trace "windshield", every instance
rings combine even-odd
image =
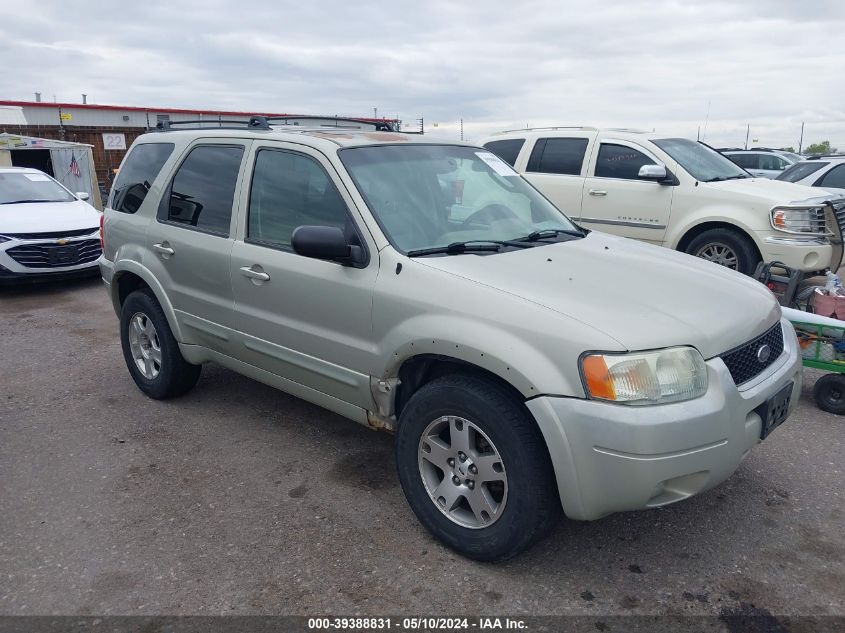
[[[778,175],[775,179],[790,182],[795,182],[799,181],[819,170],[824,166],[828,164],[827,162],[799,162],[788,168]]]
[[[681,138],[667,138],[652,141],[670,156],[697,181],[710,182],[733,179],[750,178],[749,174],[726,157],[703,143]]]
[[[578,233],[578,229],[570,220],[517,174],[509,165],[490,152],[482,149],[462,146],[414,144],[360,147],[341,150],[338,155],[391,243],[403,252],[442,247],[459,242],[516,240],[540,231],[548,231],[553,237],[555,230]]]
[[[778,153],[789,162],[793,164],[802,160],[802,157],[794,153],[786,151],[782,151]]]
[[[0,204],[10,204],[20,202],[63,202],[76,200],[71,194],[54,180],[45,174],[33,172],[0,172]]]

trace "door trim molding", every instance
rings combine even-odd
[[[579,222],[587,222],[597,224],[602,224],[620,226],[625,226],[639,228],[644,228],[660,230],[666,229],[666,224],[659,224],[644,222],[636,222],[585,217],[579,218]]]

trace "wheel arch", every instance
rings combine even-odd
[[[162,308],[175,339],[180,343],[184,340],[173,308],[163,288],[150,271],[137,262],[130,260],[126,260],[117,263],[111,285],[111,299],[116,312],[119,316],[123,303],[132,291],[145,287],[150,289]]]
[[[686,252],[686,249],[693,240],[706,231],[714,229],[724,229],[729,230],[747,238],[754,247],[756,253],[761,260],[763,259],[761,248],[754,236],[753,232],[742,226],[724,221],[708,220],[687,228],[678,240],[674,248],[681,252]]]

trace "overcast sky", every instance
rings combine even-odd
[[[700,126],[704,139],[716,145],[744,145],[747,124],[751,124],[751,139],[767,146],[798,145],[801,121],[806,121],[805,144],[826,139],[845,150],[845,0],[741,0],[541,2],[349,1],[245,2],[207,0],[192,7],[185,2],[149,0],[125,5],[112,1],[5,1],[0,4],[0,61],[0,99],[31,100],[38,89],[46,100],[79,101],[84,91],[91,102],[126,105],[354,115],[397,115],[406,121],[425,116],[427,130],[456,139],[461,116],[469,140],[499,129],[556,124],[636,127],[695,137]]]

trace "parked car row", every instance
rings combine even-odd
[[[802,160],[800,155],[788,151],[765,148],[756,148],[748,150],[733,148],[723,148],[718,150],[752,175],[758,177],[775,178],[790,166]]]

